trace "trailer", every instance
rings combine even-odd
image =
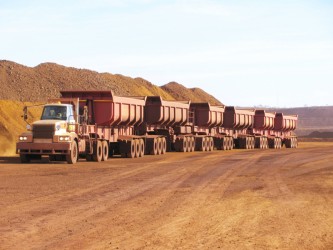
[[[234,146],[233,140],[232,136],[228,135],[223,127],[225,107],[223,106],[215,106],[211,105],[207,102],[202,103],[191,103],[191,111],[193,127],[193,133],[197,135],[203,135],[215,149],[220,150],[232,150]],[[210,150],[212,150],[211,147],[210,145]]]
[[[298,142],[297,137],[294,133],[295,128],[296,129],[297,125],[298,115],[285,115],[282,113],[276,113],[276,115],[274,121],[274,128],[275,134],[281,138],[282,142],[282,144],[286,146],[288,148],[297,148],[298,146]]]
[[[237,108],[233,106],[226,106],[224,114],[224,122],[223,126],[227,134],[233,137],[234,141],[235,148],[246,149],[255,149],[255,136],[250,131],[254,124],[255,109],[243,109]]]
[[[265,149],[270,148],[281,148],[281,139],[275,135],[274,130],[274,124],[276,113],[272,112],[268,112],[264,110],[255,110],[254,123],[252,129],[250,133],[254,135],[255,137],[255,148]]]

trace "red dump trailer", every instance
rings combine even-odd
[[[195,141],[192,135],[192,127],[189,121],[189,115],[190,101],[186,101],[182,102],[178,101],[168,101],[164,100],[159,96],[148,96],[146,100],[145,113],[145,123],[137,129],[139,134],[143,134],[164,136],[166,141],[166,151],[174,151],[191,152],[195,150]]]
[[[288,148],[297,148],[298,145],[297,138],[293,131],[296,129],[298,117],[297,115],[285,115],[282,113],[276,113],[275,119],[274,122],[274,130],[276,135],[281,138],[283,144]]]
[[[280,148],[281,146],[281,139],[276,137],[274,133],[274,129],[275,113],[273,112],[268,112],[264,110],[255,110],[254,122],[251,133],[255,136],[255,147],[258,148],[262,149],[273,148]]]
[[[198,135],[202,135],[209,138],[208,141],[213,141],[213,147],[219,150],[229,150],[233,149],[233,141],[232,137],[226,134],[223,127],[225,107],[223,106],[213,106],[206,102],[204,103],[191,103],[191,112],[193,127],[193,133]]]
[[[223,126],[226,133],[234,138],[234,144],[236,148],[251,149],[255,148],[255,137],[250,131],[254,124],[255,110],[253,109],[242,109],[231,106],[227,106],[225,109],[224,118],[224,122]]]

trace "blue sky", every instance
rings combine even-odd
[[[155,0],[56,0],[30,1],[16,0],[6,1],[0,0],[0,59],[9,60],[32,67],[44,62],[53,62],[67,66],[90,69],[102,72],[118,73],[132,77],[142,77],[157,85],[162,85],[174,80],[188,87],[199,87],[212,94],[227,105],[288,107],[322,105],[333,105],[333,2],[321,0],[242,1],[192,0],[167,1]]]

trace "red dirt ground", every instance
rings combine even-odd
[[[7,249],[220,249],[333,249],[333,143],[302,143],[300,149],[264,150],[243,150],[185,153],[170,153],[160,156],[147,156],[136,159],[128,159],[114,158],[102,163],[93,163],[82,160],[74,166],[62,163],[50,163],[46,160],[23,165],[18,163],[18,158],[10,157],[0,157],[0,249]]]

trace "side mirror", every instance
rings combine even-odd
[[[28,124],[26,127],[27,130],[30,131],[31,131],[31,125]]]
[[[28,118],[27,110],[27,106],[25,106],[23,110],[24,114],[23,115],[23,119],[26,121]]]

